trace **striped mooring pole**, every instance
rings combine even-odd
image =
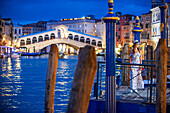
[[[161,12],[161,20],[160,27],[161,35],[161,39],[166,39],[166,14],[165,16],[166,13],[165,12],[168,7],[169,6],[165,5],[165,0],[162,0],[162,5],[159,7]]]
[[[136,18],[136,25],[133,29],[132,31],[134,34],[134,41],[137,40],[138,40],[139,43],[140,41],[140,35],[142,31],[143,33],[143,31],[140,26],[139,19],[138,15]]]
[[[119,17],[114,16],[113,11],[113,0],[108,0],[108,4],[109,10],[108,14],[104,17],[102,19],[106,24],[106,84],[106,95],[105,100],[106,104],[105,108],[107,113],[116,113],[116,91],[115,84],[116,86],[115,73],[115,48],[116,32],[116,21],[119,20]]]

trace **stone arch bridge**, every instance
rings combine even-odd
[[[18,39],[17,44],[20,47],[26,47],[29,52],[37,52],[42,49],[52,44],[65,44],[67,48],[71,47],[77,50],[82,47],[89,45],[93,46],[98,49],[102,48],[103,44],[102,38],[87,34],[86,34],[79,32],[68,29],[68,27],[63,25],[59,25],[61,26],[57,26],[53,29],[40,32],[27,35],[23,36],[22,37]]]

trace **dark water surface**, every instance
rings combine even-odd
[[[48,61],[48,55],[44,55],[46,56],[28,57],[24,57],[12,59],[11,58],[5,59],[0,59],[0,113],[42,113],[44,112],[45,90],[45,82],[47,69]],[[78,57],[76,56],[65,56],[65,58],[63,59],[59,59],[58,66],[56,81],[55,96],[54,105],[55,113],[62,113],[66,111],[70,91],[74,74],[74,72],[77,62]]]

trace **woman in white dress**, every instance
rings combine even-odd
[[[141,67],[139,66],[132,65],[131,68],[131,80],[132,78],[131,82],[132,80],[131,84],[131,88],[136,92],[137,92],[137,89],[144,89],[144,84],[141,74]],[[142,60],[140,52],[139,45],[138,41],[135,41],[133,47],[133,49],[129,57],[130,57],[130,63],[135,64],[142,64]],[[129,91],[132,92],[132,90]]]

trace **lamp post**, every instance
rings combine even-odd
[[[105,100],[106,104],[106,112],[109,113],[116,113],[116,91],[115,87],[116,83],[115,76],[115,45],[116,35],[115,37],[116,31],[116,21],[119,20],[119,17],[115,17],[113,13],[113,0],[108,0],[108,4],[109,10],[108,14],[104,17],[102,19],[106,24],[106,96]]]
[[[142,32],[144,31],[140,28],[139,21],[139,17],[137,15],[136,20],[136,25],[132,31],[134,34],[134,40],[138,40],[139,43],[140,41],[140,36],[141,32]]]

